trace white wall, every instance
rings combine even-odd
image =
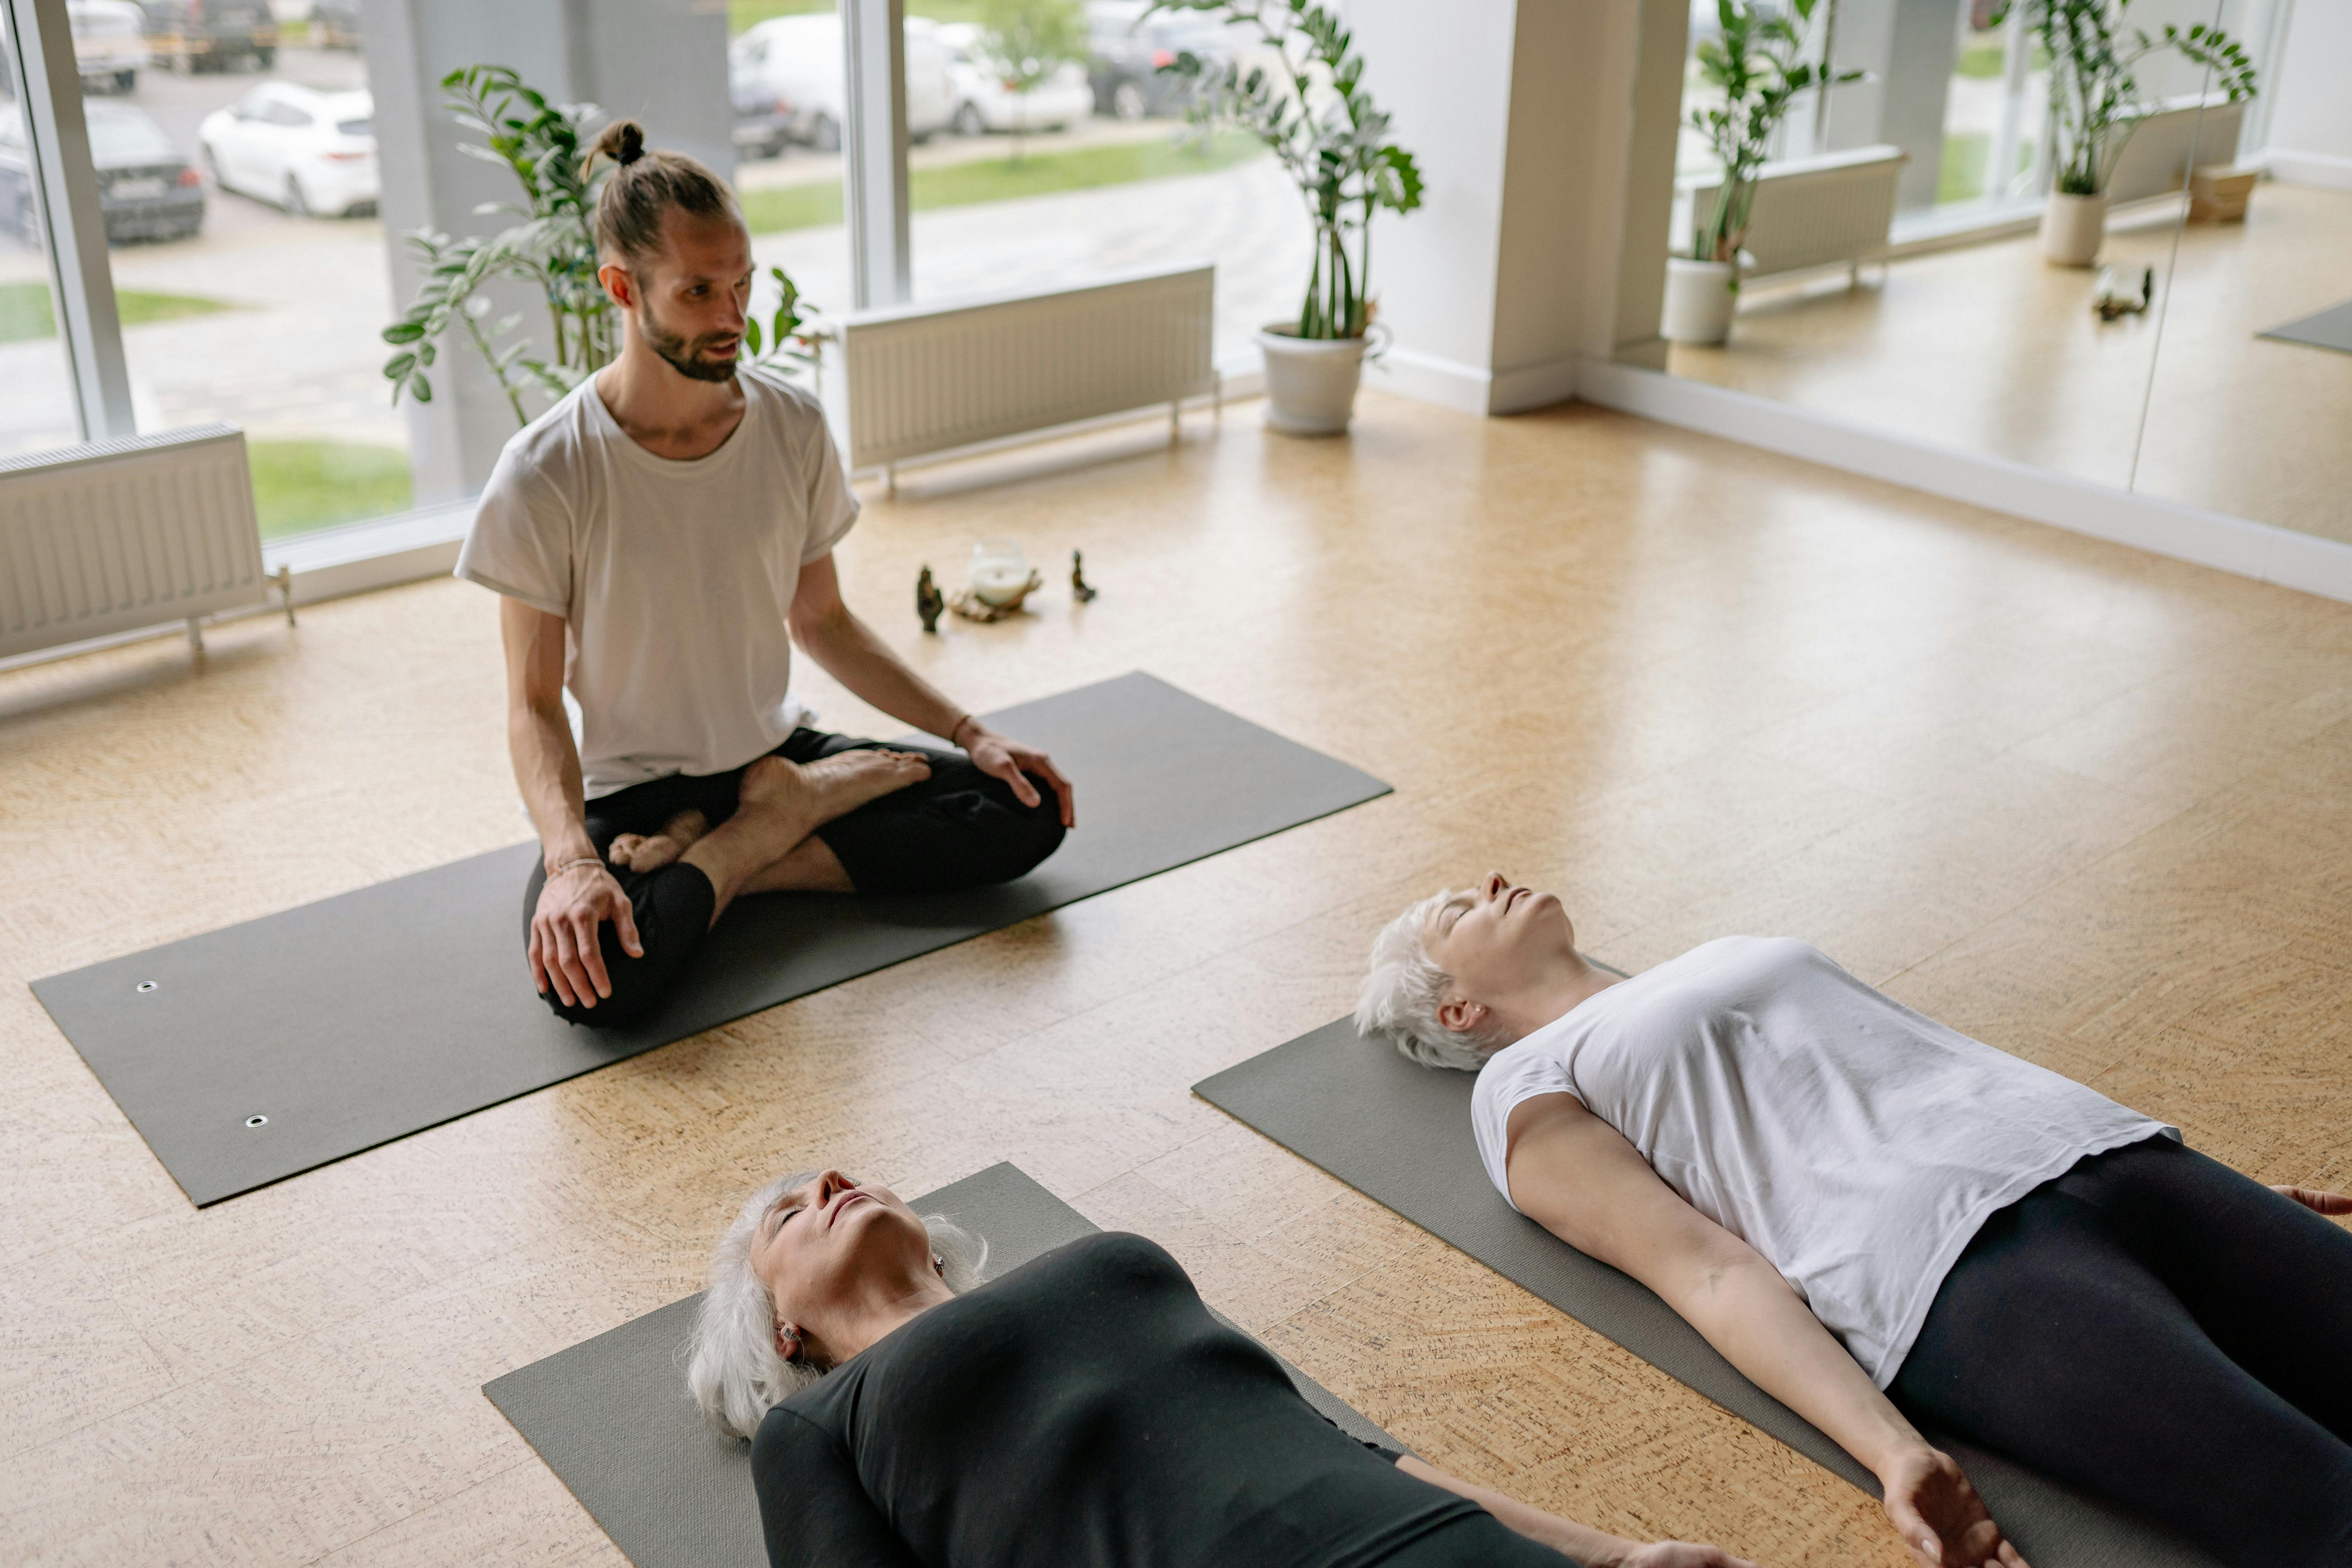
[[[1427,180],[1423,208],[1405,218],[1383,215],[1374,230],[1372,273],[1382,321],[1396,333],[1396,346],[1369,384],[1476,413],[1506,413],[1564,400],[1573,392],[1574,366],[1591,330],[1593,266],[1614,267],[1614,233],[1596,237],[1588,219],[1601,183],[1616,174],[1590,153],[1612,104],[1626,100],[1623,68],[1612,75],[1609,62],[1618,55],[1630,69],[1632,12],[1622,0],[1351,0],[1346,16],[1366,60],[1365,87],[1393,118],[1392,137],[1414,154]]]
[[[2275,179],[2352,190],[2352,93],[2344,83],[2344,68],[2352,59],[2352,5],[2344,0],[2297,0],[2290,16],[2269,115],[2267,163]]]

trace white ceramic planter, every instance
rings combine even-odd
[[[1347,431],[1370,338],[1316,340],[1301,338],[1279,324],[1261,330],[1256,336],[1265,358],[1267,403],[1265,426],[1278,432],[1301,436],[1334,436]]]
[[[1671,342],[1719,345],[1727,340],[1737,301],[1735,268],[1731,263],[1673,257],[1669,258],[1660,334]]]
[[[2045,259],[2053,265],[2087,268],[2095,262],[2103,244],[2107,201],[2105,195],[2081,195],[2053,192],[2047,201],[2041,226],[2041,242]]]

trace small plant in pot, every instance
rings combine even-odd
[[[2127,0],[2000,0],[1990,14],[1990,25],[1998,26],[2021,6],[2023,23],[2053,61],[2050,95],[2052,117],[2063,154],[2042,222],[2044,258],[2054,264],[2087,268],[2095,261],[2104,239],[2108,176],[2136,120],[2147,111],[2132,71],[2141,59],[2158,51],[2172,50],[2211,71],[2213,81],[2233,103],[2253,95],[2257,86],[2254,67],[2241,47],[2219,27],[2196,25],[2184,31],[2168,23],[2157,37],[2135,28],[2133,44],[2123,44],[2121,35]]]
[[[1859,79],[1860,70],[1832,74],[1819,64],[1800,60],[1805,30],[1819,0],[1789,0],[1790,14],[1759,8],[1754,0],[1717,0],[1719,37],[1701,42],[1696,53],[1703,79],[1724,92],[1723,105],[1693,110],[1689,123],[1705,137],[1722,165],[1722,177],[1706,212],[1696,214],[1691,255],[1670,258],[1661,335],[1676,342],[1719,343],[1727,339],[1739,289],[1740,247],[1748,228],[1758,183],[1775,133],[1801,95],[1826,85]]]
[[[1297,319],[1268,325],[1257,337],[1265,357],[1269,428],[1297,435],[1336,435],[1347,430],[1366,352],[1378,353],[1370,275],[1371,219],[1381,210],[1406,214],[1420,206],[1423,184],[1412,154],[1387,140],[1390,121],[1360,85],[1364,63],[1333,11],[1304,0],[1157,0],[1143,15],[1164,11],[1204,13],[1252,27],[1280,62],[1278,70],[1236,61],[1213,72],[1189,50],[1160,69],[1193,79],[1196,89],[1187,118],[1204,133],[1218,124],[1236,125],[1273,150],[1305,202],[1316,236],[1314,267]]]

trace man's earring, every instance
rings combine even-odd
[[[942,1256],[935,1254],[932,1260],[935,1270],[943,1278],[944,1274],[944,1260]]]
[[[798,1363],[803,1357],[803,1350],[801,1334],[795,1327],[787,1326],[782,1330],[780,1337],[784,1342],[783,1359],[789,1364]]]

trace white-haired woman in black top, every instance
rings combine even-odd
[[[1129,1234],[1091,1235],[982,1284],[981,1247],[943,1221],[920,1218],[890,1191],[826,1170],[784,1177],[752,1194],[720,1245],[696,1333],[688,1382],[720,1429],[752,1438],[752,1465],[771,1562],[777,1566],[982,1568],[1753,1568],[1713,1547],[1623,1541],[1475,1487],[1417,1459],[1349,1439],[1300,1397],[1272,1354],[1211,1315],[1179,1265],[1154,1243]]]

